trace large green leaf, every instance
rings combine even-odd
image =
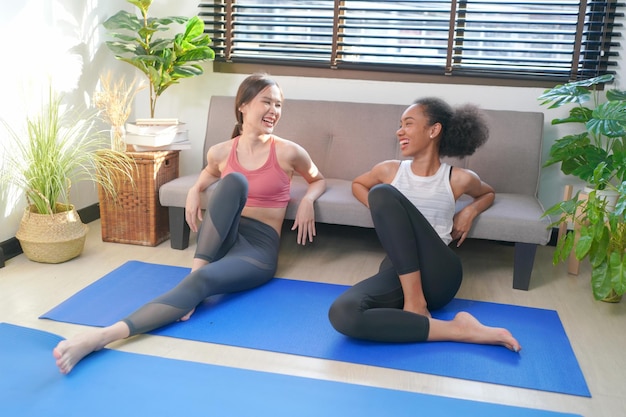
[[[538,99],[542,101],[541,105],[552,103],[548,108],[557,108],[567,104],[573,103],[580,104],[587,102],[591,99],[591,95],[589,91],[582,87],[567,84],[565,85],[559,85],[551,89],[545,91]]]
[[[592,268],[591,279],[593,295],[598,300],[600,300],[607,297],[611,291],[613,278],[609,269],[607,261],[597,266]]]
[[[186,29],[184,35],[184,39],[190,40],[194,39],[203,35],[204,29],[204,23],[198,16],[194,16],[188,21],[186,25]]]
[[[626,101],[626,90],[622,90],[612,89],[606,92],[606,96],[608,100],[613,101],[619,100],[622,101]]]
[[[600,76],[568,83],[569,85],[585,87],[589,87],[597,85],[609,83],[614,79],[614,75],[610,74],[606,74]]]
[[[593,112],[593,116],[586,124],[587,130],[598,136],[601,135],[611,138],[626,136],[626,101],[608,101],[598,106]]]
[[[610,274],[612,278],[612,287],[615,292],[621,295],[626,293],[626,253],[622,253],[612,252],[609,263]]]
[[[143,26],[143,24],[138,17],[134,14],[124,11],[120,11],[109,18],[104,22],[103,21],[103,25],[108,31],[113,31],[121,29],[130,31],[135,32],[139,31]]]
[[[562,85],[558,85],[551,89],[545,91],[545,92],[537,98],[542,101],[541,105],[552,103],[548,108],[556,108],[566,104],[574,103],[578,104],[582,104],[591,100],[592,96],[589,87],[607,83],[613,80],[614,76],[611,74],[607,74],[601,76],[569,83]]]
[[[567,123],[585,123],[592,118],[593,111],[587,107],[581,106],[570,109],[569,117],[560,119],[553,119],[551,122],[552,125],[555,125]]]
[[[148,10],[151,5],[153,0],[126,0],[130,3],[134,5],[144,12]]]
[[[213,50],[209,48],[195,48],[197,49],[190,50],[185,52],[178,57],[178,61],[185,63],[185,62],[196,61],[201,61],[214,59],[215,54]]]

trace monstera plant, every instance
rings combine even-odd
[[[153,0],[126,0],[138,9],[139,14],[122,10],[105,21],[103,25],[115,40],[106,42],[106,44],[119,60],[129,63],[146,75],[150,86],[150,117],[154,118],[157,100],[166,89],[184,79],[204,74],[199,62],[214,59],[215,54],[209,45],[211,40],[204,32],[204,22],[197,16],[190,18],[179,16],[173,16],[158,18],[147,16]],[[183,25],[184,31],[172,35],[173,25]]]
[[[581,126],[582,132],[558,138],[550,149],[550,156],[545,166],[560,163],[560,169],[564,174],[576,176],[587,185],[584,193],[579,192],[570,199],[558,203],[546,211],[546,215],[558,215],[559,219],[551,225],[556,226],[566,222],[573,223],[576,233],[566,233],[559,239],[554,255],[554,263],[565,260],[573,250],[577,260],[588,258],[592,267],[591,282],[595,298],[607,301],[619,301],[626,290],[626,91],[610,89],[605,84],[613,81],[613,75],[605,75],[586,80],[560,85],[546,91],[539,98],[543,104],[555,109],[564,105],[573,105],[566,118],[552,120],[552,124],[574,123]]]

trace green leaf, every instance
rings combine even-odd
[[[130,43],[125,42],[107,41],[106,44],[108,48],[112,51],[117,58],[118,58],[127,54],[135,54],[136,52],[137,45]]]
[[[626,291],[626,253],[621,254],[617,253],[613,253],[611,256],[610,264],[612,279],[612,284],[613,288],[617,294],[623,295]]]
[[[600,300],[608,296],[611,291],[612,287],[612,277],[610,271],[608,267],[608,262],[604,262],[604,263],[592,268],[591,278],[592,288],[593,294],[595,299]]]
[[[618,188],[618,198],[615,209],[613,213],[617,216],[623,216],[626,212],[626,181],[623,181]]]
[[[598,106],[593,112],[593,116],[586,124],[587,129],[595,135],[603,135],[612,138],[626,136],[626,102],[620,101],[608,101]]]
[[[204,27],[204,23],[198,16],[194,16],[188,21],[186,25],[186,29],[184,35],[184,39],[191,40],[203,35]]]
[[[607,91],[606,94],[607,99],[611,101],[626,101],[626,90],[621,90],[613,89]]]
[[[555,125],[567,123],[585,123],[591,119],[593,114],[592,110],[586,107],[579,106],[574,108],[570,109],[569,117],[561,119],[553,119],[551,122],[552,125]]]
[[[203,48],[197,48],[186,52],[179,56],[178,60],[181,62],[202,61],[214,59],[214,51],[209,48],[201,47]]]
[[[574,103],[581,104],[587,102],[591,99],[591,94],[587,89],[570,84],[566,84],[564,85],[559,85],[551,89],[545,91],[538,99],[542,101],[541,105],[552,103],[549,107],[550,109],[560,107],[566,104]]]
[[[590,258],[590,262],[594,267],[600,264],[605,261],[610,241],[608,233],[608,229],[605,233],[598,235],[589,237],[592,239],[589,254]],[[584,255],[577,259],[583,259]]]
[[[584,258],[588,254],[590,249],[593,242],[593,238],[587,235],[583,236],[581,235],[577,243],[576,241],[575,254],[576,258],[580,260]]]
[[[591,94],[589,87],[610,82],[615,78],[612,74],[607,74],[601,76],[569,83],[562,85],[558,85],[551,89],[545,91],[538,99],[543,100],[541,104],[544,105],[552,103],[548,108],[556,108],[566,104],[573,103],[582,104],[591,100]]]
[[[142,28],[143,24],[136,15],[125,11],[119,11],[119,12],[107,19],[103,24],[106,30],[113,31],[119,29],[130,30],[128,31],[137,32]]]
[[[178,78],[186,78],[199,75],[203,73],[203,72],[202,68],[195,66],[181,66],[179,67],[175,67],[172,74],[176,76]]]
[[[115,38],[120,40],[122,42],[127,43],[132,42],[136,42],[140,41],[134,36],[120,33],[111,33],[111,36]]]
[[[187,17],[181,16],[167,16],[169,17],[159,18],[151,18],[152,20],[151,21],[161,26],[169,26],[174,23],[183,25],[186,24],[189,19]],[[164,29],[159,29],[162,30]]]
[[[571,232],[566,232],[562,238],[558,240],[555,250],[553,254],[553,264],[557,264],[564,261],[569,256],[572,251],[574,242],[574,234]]]
[[[144,14],[148,10],[152,3],[152,0],[126,0],[130,3],[134,5],[140,9]]]
[[[601,76],[590,78],[585,80],[581,80],[569,83],[569,84],[573,85],[578,86],[588,87],[601,84],[609,83],[614,79],[614,75],[610,74],[606,74]]]

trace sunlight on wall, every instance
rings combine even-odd
[[[89,59],[95,52],[93,36],[84,36],[97,33],[94,28],[97,24],[97,16],[93,14],[97,1],[28,0],[20,2],[13,2],[9,5],[3,5],[3,12],[0,18],[0,38],[5,39],[15,39],[20,41],[6,42],[3,49],[3,55],[11,57],[11,65],[0,66],[0,79],[2,83],[2,100],[0,100],[0,117],[19,133],[24,131],[24,116],[38,109],[50,86],[59,93],[69,93],[77,90],[80,80],[83,75],[84,61]],[[13,236],[18,226],[18,220],[26,203],[22,191],[3,187],[0,194],[0,218],[2,222],[0,233],[0,241]],[[85,10],[83,16],[72,14],[68,8],[75,3]],[[7,144],[7,132],[0,128],[0,142]],[[0,158],[4,157],[5,150],[0,145]],[[89,15],[91,19],[80,19]]]

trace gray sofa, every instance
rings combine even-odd
[[[309,153],[327,180],[327,190],[316,202],[316,222],[373,228],[369,210],[354,198],[351,192],[351,180],[379,162],[388,159],[401,159],[395,133],[399,125],[399,119],[406,105],[397,105],[288,99],[285,103],[281,119],[275,130],[275,134],[301,144]],[[486,110],[490,131],[490,139],[473,155],[463,159],[446,159],[451,164],[473,170],[496,190],[495,204],[477,217],[470,233],[470,238],[510,242],[515,245],[514,258],[513,288],[528,290],[537,245],[546,245],[550,239],[549,221],[541,216],[544,210],[537,197],[543,129],[543,113]],[[184,249],[189,245],[189,229],[184,218],[184,208],[187,191],[197,178],[196,174],[181,177],[162,185],[159,191],[161,205],[169,208],[171,248]],[[234,97],[213,96],[210,103],[204,147],[204,156],[211,145],[230,138],[234,123]],[[300,177],[294,177],[292,182],[291,201],[288,206],[286,219],[294,220],[298,202],[304,194],[307,183]],[[469,200],[462,197],[457,204],[460,209]],[[204,194],[205,204],[211,189]]]

